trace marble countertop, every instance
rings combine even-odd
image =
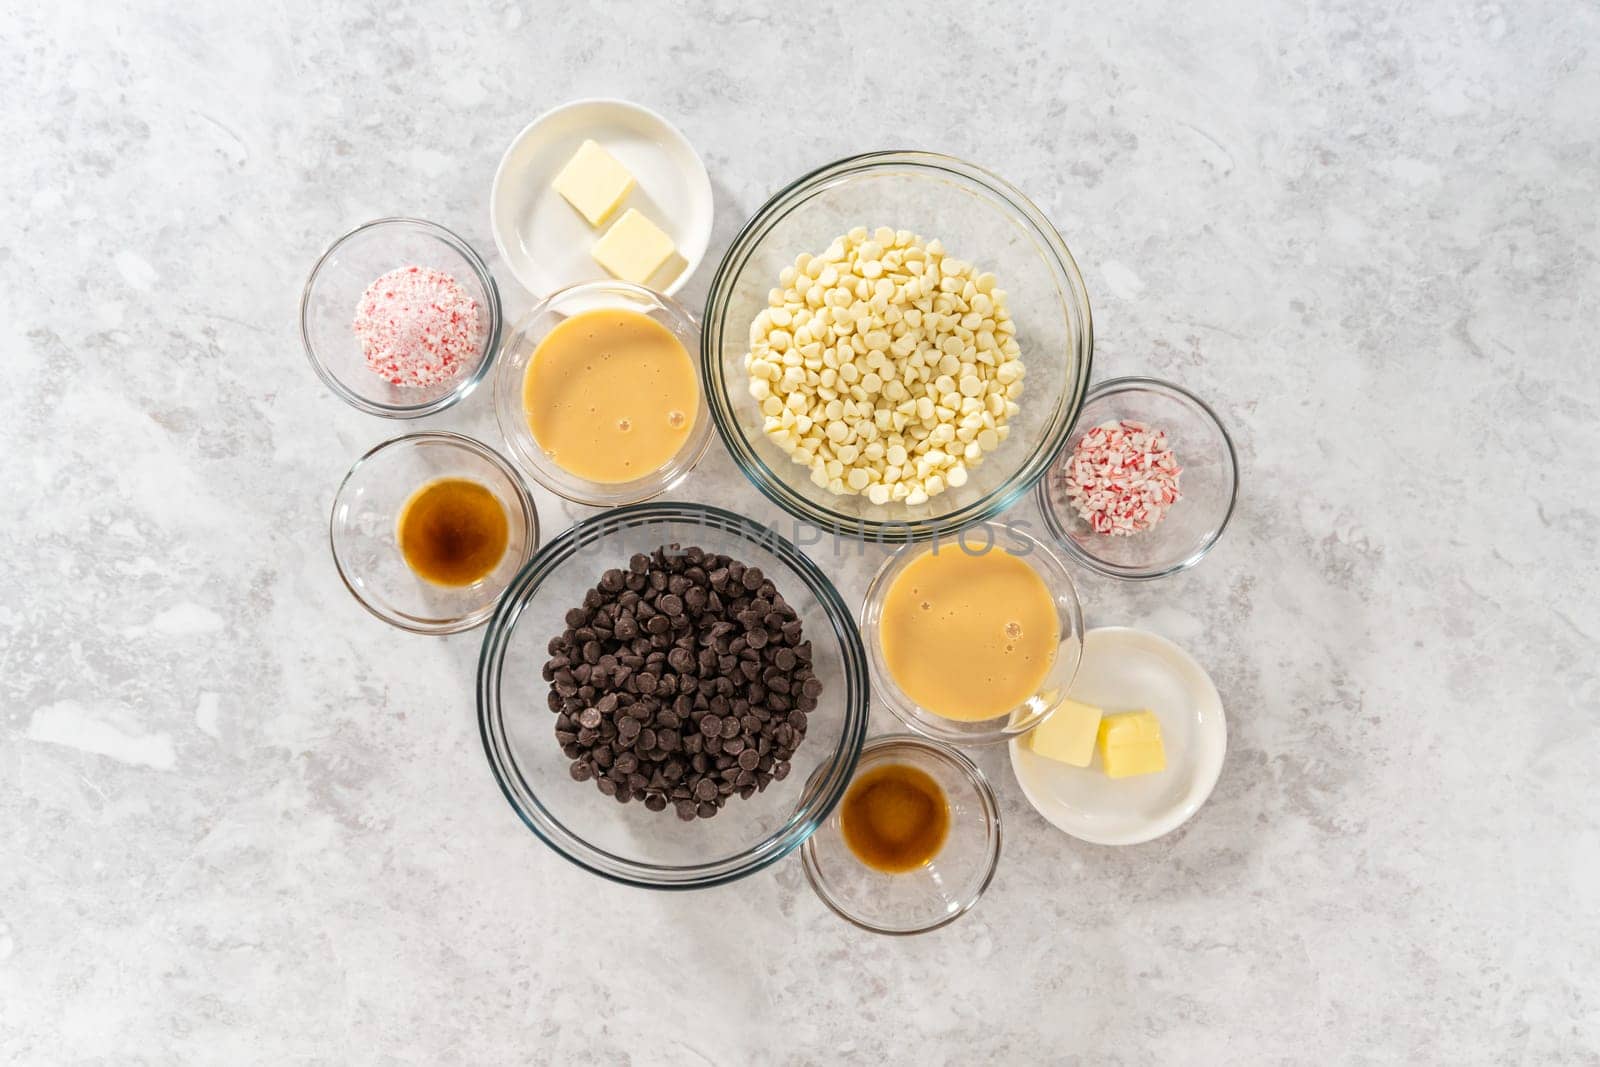
[[[14,12],[0,41],[0,277],[12,303],[0,333],[13,404],[0,438],[0,1061],[144,1063],[1475,1062],[1600,1062],[1600,846],[1597,489],[1600,138],[1600,12],[1569,3],[1160,5],[810,4],[774,21],[733,2],[649,5],[64,2]],[[345,408],[305,367],[294,314],[305,271],[331,237],[372,216],[415,213],[456,228],[487,254],[488,183],[506,141],[539,110],[585,94],[630,97],[668,114],[704,153],[718,204],[709,261],[684,294],[693,305],[738,223],[790,177],[837,156],[886,146],[939,149],[994,168],[1035,198],[1077,254],[1095,307],[1097,378],[1144,371],[1185,383],[1215,404],[1240,447],[1244,492],[1231,529],[1211,557],[1179,578],[1133,587],[1081,576],[1088,623],[1140,625],[1182,643],[1211,669],[1229,712],[1229,754],[1212,801],[1179,833],[1137,848],[1089,847],[1053,830],[1024,803],[999,749],[978,754],[1000,792],[1007,838],[999,877],[975,911],[945,931],[906,941],[865,936],[825,911],[792,861],[726,889],[665,896],[601,883],[548,853],[514,818],[485,769],[470,692],[479,636],[408,637],[366,616],[339,584],[324,543],[331,493],[352,459],[401,428]],[[718,447],[682,491],[773,517]],[[425,424],[496,438],[487,394]],[[846,597],[859,598],[871,559],[839,573]],[[540,493],[547,531],[578,516]],[[529,301],[500,270],[510,312]]]

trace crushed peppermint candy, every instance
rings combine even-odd
[[[1078,441],[1062,471],[1066,495],[1085,522],[1097,533],[1124,536],[1148,530],[1163,519],[1168,509],[1181,498],[1179,480],[1181,470],[1163,432],[1131,419],[1104,423],[1090,430]]]
[[[399,387],[427,387],[447,382],[475,364],[481,353],[484,332],[478,304],[452,275],[441,271],[413,265],[387,272],[371,284],[360,298],[353,325],[369,369]]]

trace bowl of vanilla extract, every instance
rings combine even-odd
[[[490,617],[500,596],[539,545],[539,524],[533,499],[517,472],[498,453],[473,438],[449,432],[424,432],[400,436],[376,446],[353,465],[337,491],[330,519],[330,544],[336,568],[349,591],[371,614],[401,629],[424,634],[456,633],[478,626]]]
[[[802,863],[810,885],[826,905],[839,916],[869,932],[893,935],[925,933],[952,923],[976,904],[993,879],[1001,849],[1001,818],[995,794],[982,772],[964,755],[948,745],[910,734],[891,734],[868,740],[842,802],[802,847]]]

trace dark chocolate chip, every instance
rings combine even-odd
[[[575,780],[595,780],[602,792],[625,804],[637,799],[654,812],[672,806],[681,819],[712,817],[733,793],[748,797],[786,774],[820,690],[798,617],[761,569],[703,549],[670,545],[629,558],[627,570],[608,568],[565,617],[566,630],[550,640],[541,676],[550,687],[545,703],[557,716],[554,733]]]

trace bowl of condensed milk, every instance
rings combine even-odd
[[[495,411],[511,457],[529,476],[553,492],[577,503],[606,507],[644,501],[673,488],[693,469],[708,448],[712,427],[697,359],[701,331],[693,315],[669,296],[622,281],[598,281],[560,289],[534,306],[508,335],[500,351],[495,390]]]
[[[1065,700],[1082,658],[1084,630],[1080,603],[1070,573],[1055,551],[1017,525],[997,522],[970,527],[951,537],[904,545],[885,561],[868,588],[860,617],[875,695],[909,728],[930,739],[961,745],[995,743],[1028,732]]]

